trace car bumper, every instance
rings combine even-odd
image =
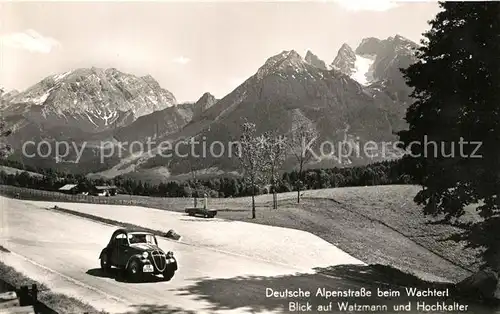
[[[162,271],[161,269],[157,269],[154,263],[153,263],[148,259],[141,260],[142,264],[141,267],[143,275],[144,274],[161,274],[166,270],[176,271],[178,268],[177,260],[174,258],[167,258],[166,261],[166,265],[164,270]]]

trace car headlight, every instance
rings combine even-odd
[[[145,260],[148,256],[148,252],[143,252],[142,256]]]

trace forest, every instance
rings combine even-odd
[[[155,184],[119,177],[110,180],[100,179],[90,179],[82,175],[75,175],[70,173],[58,172],[51,169],[42,169],[25,166],[19,162],[7,159],[0,160],[2,165],[24,170],[14,174],[8,174],[4,171],[0,171],[0,184],[51,191],[56,191],[65,184],[78,184],[80,189],[85,190],[94,185],[116,185],[119,189],[119,193],[124,194],[160,197],[200,197],[206,194],[211,197],[234,197],[249,196],[253,193],[251,187],[243,177],[238,178],[221,176],[205,180],[190,180],[182,182],[172,181]],[[345,168],[311,169],[303,171],[303,180],[298,180],[298,171],[284,172],[279,179],[276,185],[277,192],[285,192],[296,191],[297,181],[301,182],[301,190],[356,186],[365,186],[395,184],[409,184],[413,183],[409,176],[405,174],[403,163],[399,161],[385,161],[364,166]],[[271,193],[270,186],[257,186],[257,194]],[[28,172],[38,173],[42,176],[33,175]]]

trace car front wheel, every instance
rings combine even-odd
[[[127,269],[127,273],[128,277],[131,281],[136,281],[139,279],[140,275],[140,270],[139,265],[136,261],[132,261],[129,265]]]

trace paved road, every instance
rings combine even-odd
[[[15,253],[1,255],[5,262],[65,293],[75,295],[97,307],[116,312],[123,312],[125,307],[132,313],[279,313],[288,312],[288,302],[297,301],[328,305],[331,300],[336,310],[338,300],[314,296],[318,288],[324,288],[328,290],[369,288],[376,289],[373,283],[362,284],[358,281],[348,279],[351,266],[345,266],[344,271],[336,276],[327,276],[316,274],[299,273],[292,267],[242,256],[223,253],[210,249],[159,239],[161,248],[174,251],[180,263],[180,269],[172,281],[131,284],[112,278],[102,276],[98,268],[98,254],[115,228],[69,215],[52,212],[29,203],[1,197],[0,202],[1,217],[0,230],[0,244]],[[266,288],[277,290],[296,289],[311,291],[311,297],[285,299],[266,297]],[[383,304],[404,303],[404,299],[387,299],[366,298],[358,300],[367,303]],[[19,256],[29,259],[19,263]],[[356,266],[352,266],[352,271],[357,272]],[[313,309],[312,313],[319,312]]]
[[[253,223],[219,219],[206,219],[194,217],[190,217],[183,213],[174,212],[135,206],[102,205],[79,203],[63,203],[32,201],[26,202],[41,208],[50,208],[55,205],[75,211],[117,221],[130,223],[166,232],[172,228],[182,236],[181,242],[194,245],[213,248],[218,250],[232,253],[291,266],[298,270],[306,272],[315,267],[326,267],[334,265],[359,263],[363,263],[330,243],[310,233],[295,229],[276,227]]]

